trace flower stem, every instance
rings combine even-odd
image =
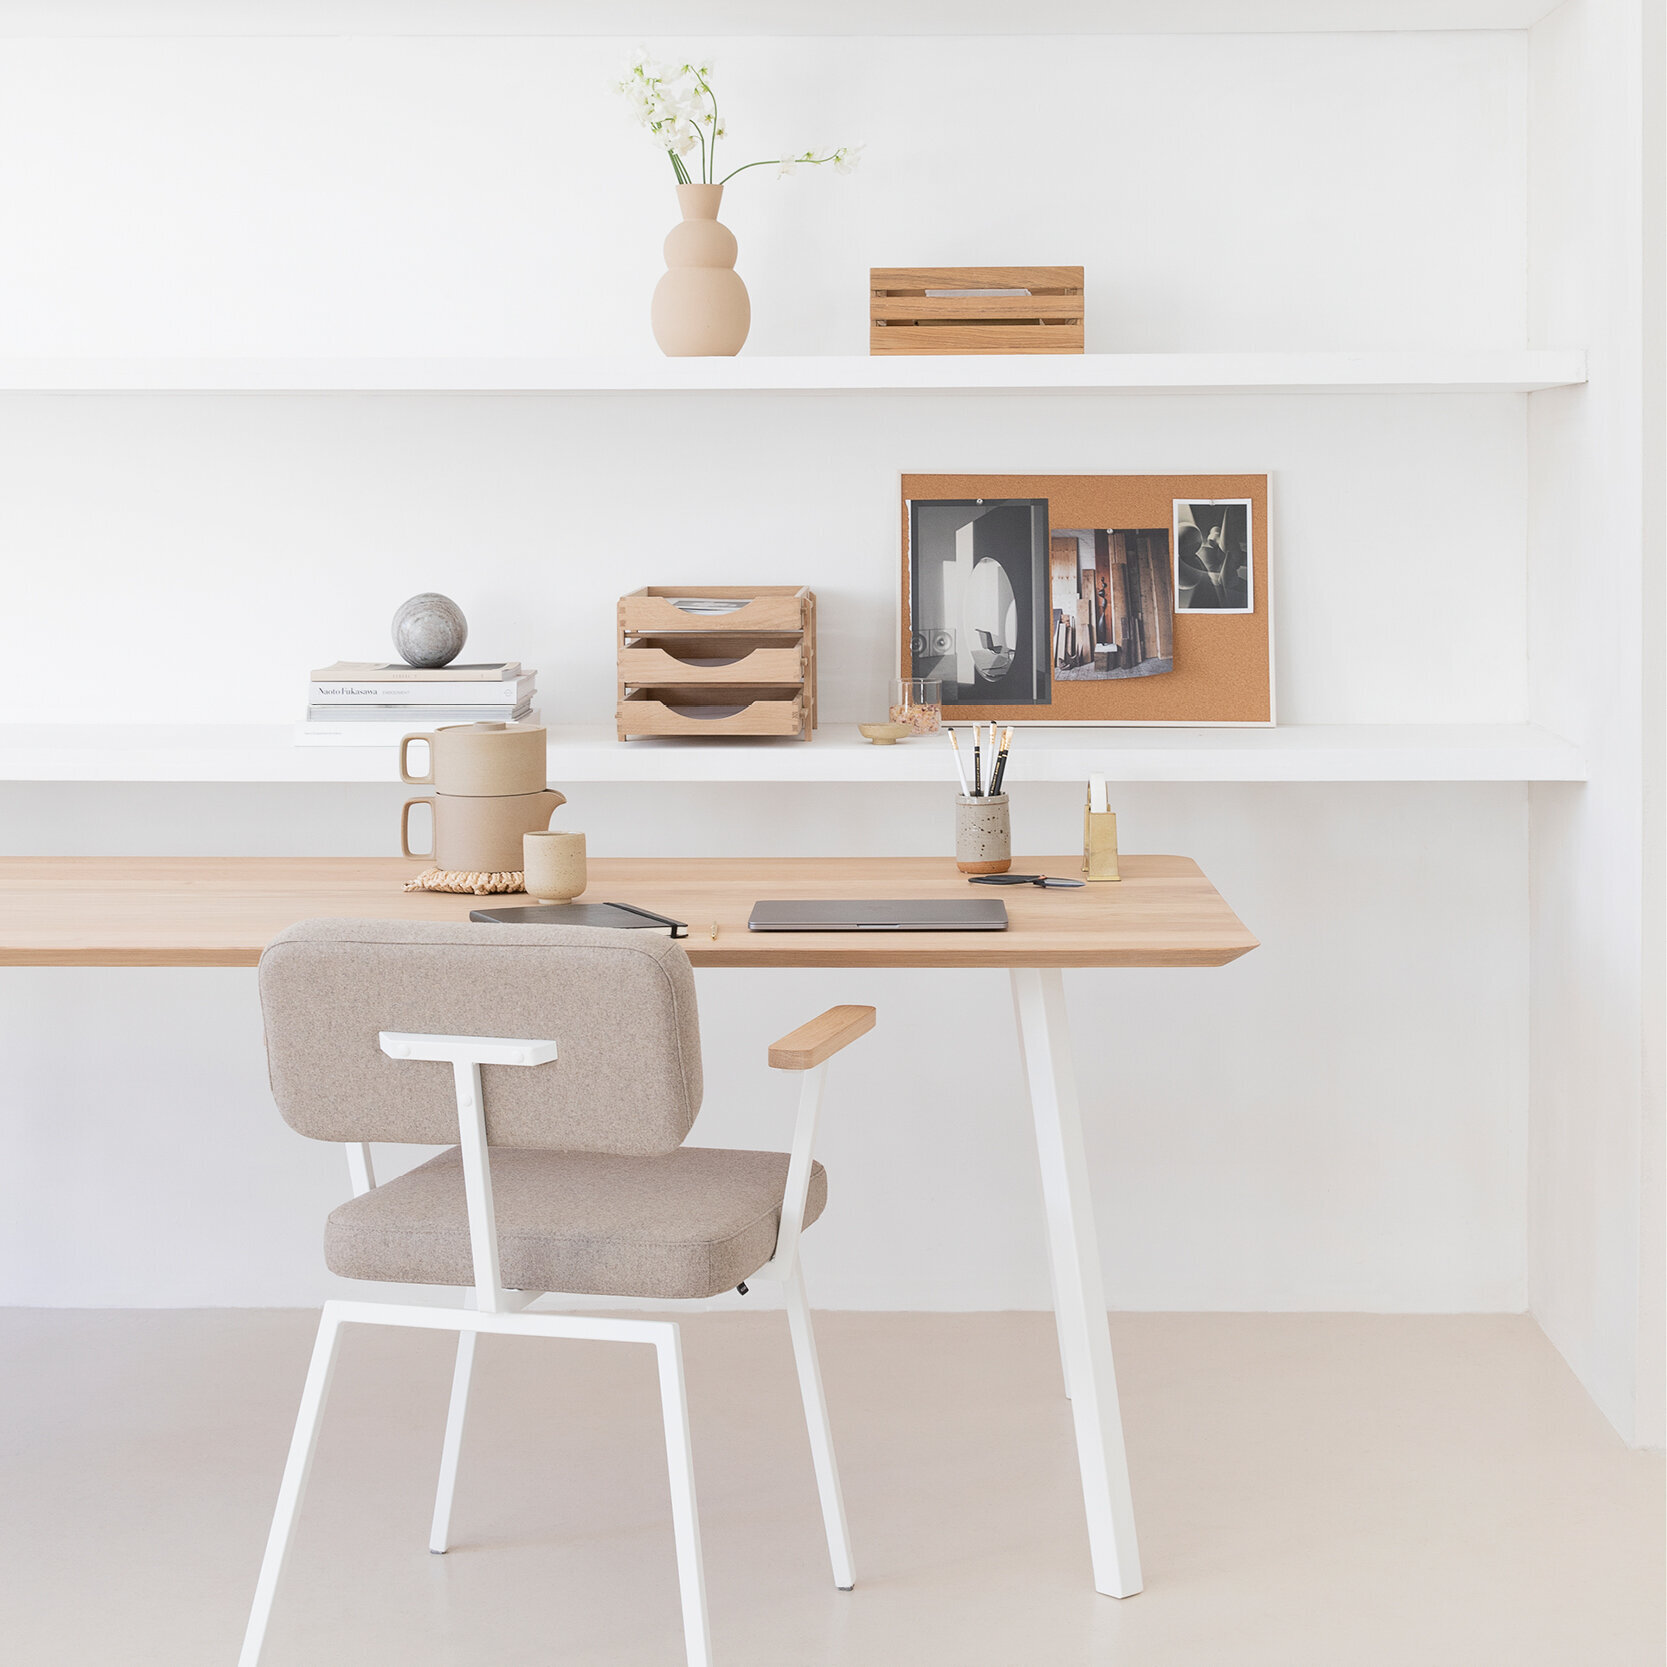
[[[706,182],[714,183],[716,155],[716,146],[719,135],[720,119],[718,103],[715,93],[706,80],[697,74],[697,81],[709,99],[711,106],[713,135],[709,165],[706,174]]]
[[[785,162],[791,161],[795,165],[818,166],[833,160],[832,157],[817,158],[811,157],[797,157],[788,159],[763,159],[737,168],[716,183],[726,183],[738,173],[762,166],[778,166]]]

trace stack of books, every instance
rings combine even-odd
[[[533,705],[537,673],[514,662],[448,665],[442,668],[416,668],[400,663],[340,662],[311,672],[306,720],[297,726],[298,745],[395,745],[406,733],[483,720],[536,721]]]

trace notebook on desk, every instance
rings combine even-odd
[[[1002,931],[1008,924],[1006,908],[1000,900],[772,900],[756,902],[747,925],[750,931]]]

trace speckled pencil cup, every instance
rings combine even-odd
[[[1008,795],[980,796],[956,795],[956,861],[961,872],[969,874],[993,874],[1006,872],[1011,867],[1011,845]]]

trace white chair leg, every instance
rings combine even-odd
[[[454,1368],[429,1545],[430,1553],[443,1554],[448,1550],[450,1521],[477,1337],[474,1329],[459,1330]]]
[[[851,1590],[854,1585],[854,1569],[848,1529],[806,1294],[798,1261],[782,1284],[834,1581],[839,1590]]]
[[[334,1304],[325,1304],[305,1384],[239,1660],[239,1667],[258,1667],[276,1589],[291,1543],[301,1500],[308,1479],[323,1408],[334,1369],[340,1326]]]
[[[656,1341],[683,1618],[689,1667],[711,1667],[712,1655],[697,1512],[689,1421],[678,1326],[665,1322]]]

